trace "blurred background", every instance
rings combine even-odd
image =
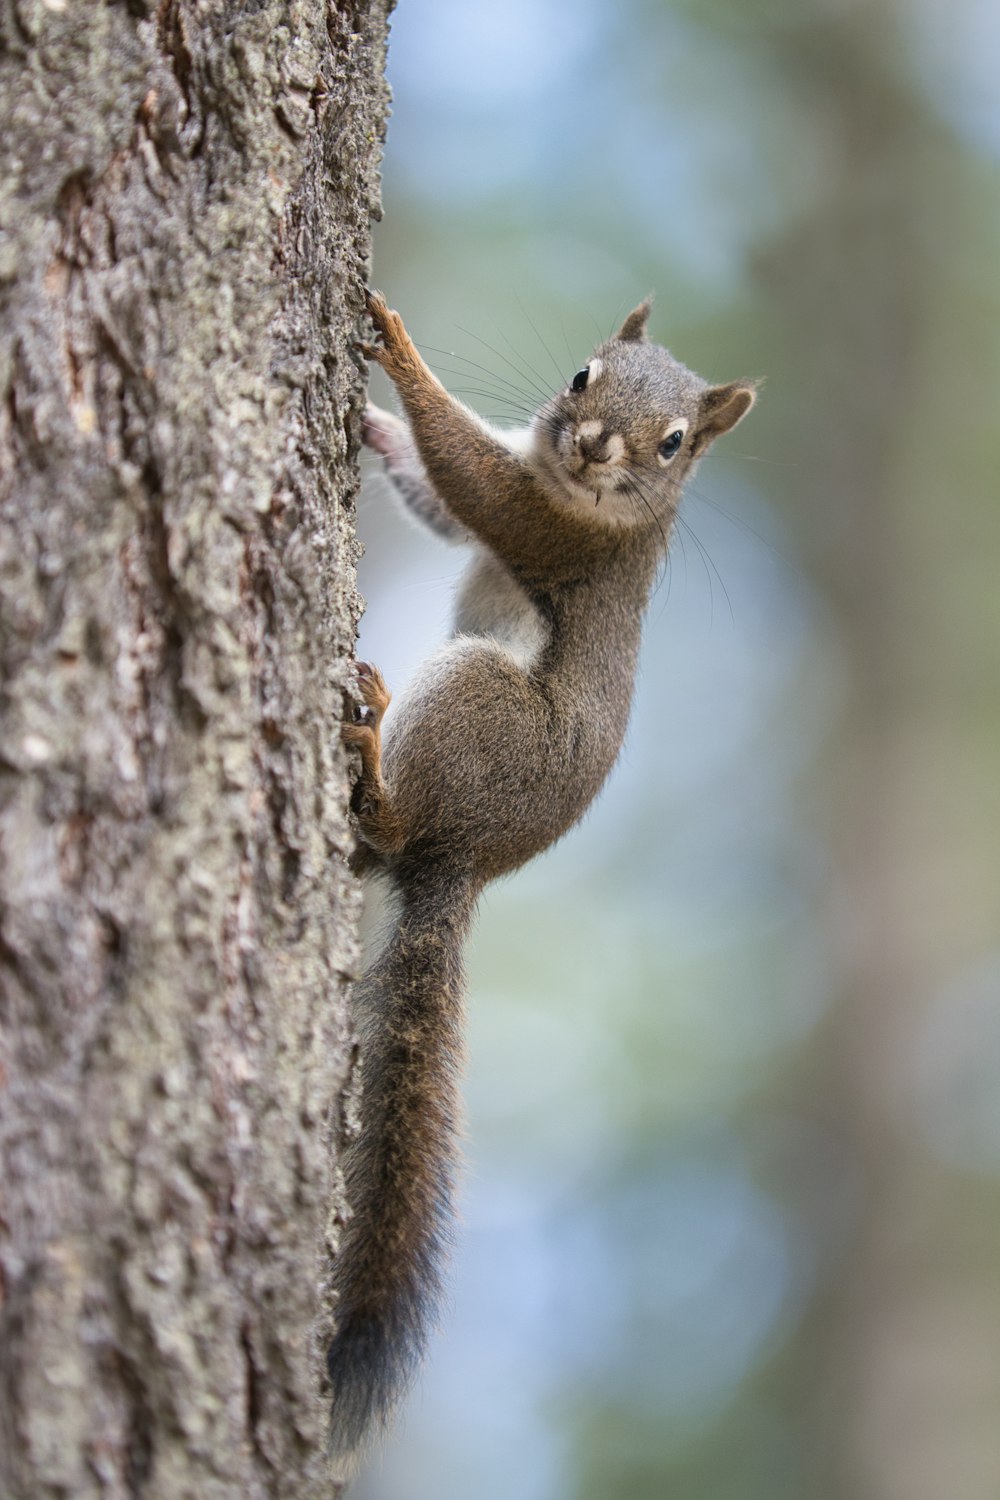
[[[486,414],[511,423],[574,373],[635,302],[655,288],[654,336],[710,380],[766,375],[760,407],[699,469],[649,614],[635,711],[624,755],[598,806],[553,852],[486,896],[471,954],[468,1167],[449,1318],[403,1420],[357,1491],[372,1500],[996,1500],[1000,1493],[1000,442],[1000,8],[986,0],[508,0],[399,0],[388,65],[394,92],[374,274],[447,385]],[[397,694],[445,630],[460,556],[403,519],[370,457],[362,517],[363,656],[378,661]]]

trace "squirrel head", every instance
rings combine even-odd
[[[735,426],[753,406],[757,390],[750,381],[711,386],[679,362],[664,348],[649,341],[646,328],[653,300],[649,297],[630,313],[616,334],[600,345],[567,387],[544,404],[533,421],[533,455],[550,490],[573,505],[589,509],[597,521],[612,525],[660,525],[677,509],[684,479],[715,438]]]

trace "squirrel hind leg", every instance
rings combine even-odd
[[[357,664],[359,702],[351,721],[341,725],[341,738],[347,746],[357,749],[361,762],[361,772],[352,793],[351,807],[357,818],[359,829],[366,844],[379,854],[391,855],[399,851],[404,841],[403,825],[394,808],[390,792],[381,772],[381,722],[391,700],[391,695],[378,669],[364,662]]]

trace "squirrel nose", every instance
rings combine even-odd
[[[605,461],[607,454],[609,433],[597,422],[589,422],[579,426],[574,435],[574,445],[582,457],[589,461]]]

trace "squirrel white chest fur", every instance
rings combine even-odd
[[[754,403],[751,384],[710,386],[646,337],[650,303],[642,303],[520,433],[497,433],[446,392],[418,354],[399,317],[373,292],[367,305],[379,342],[366,349],[396,383],[406,420],[368,406],[363,433],[409,509],[444,538],[474,542],[474,553],[459,590],[451,639],[428,662],[381,734],[389,693],[375,667],[358,664],[360,706],[341,733],[360,755],[361,771],[352,800],[359,836],[356,869],[386,874],[395,893],[394,924],[357,987],[357,1015],[363,1050],[361,1130],[344,1158],[351,1213],[331,1275],[338,1299],[337,1331],[327,1357],[332,1397],[331,1446],[346,1477],[373,1431],[386,1421],[421,1356],[441,1299],[443,1246],[449,1234],[459,1102],[456,1081],[462,1046],[464,940],[483,886],[534,856],[571,828],[596,796],[619,752],[629,713],[643,617],[688,473],[712,441],[738,423]]]
[[[549,629],[544,618],[525,590],[491,552],[477,547],[462,579],[455,603],[452,634],[454,638],[468,635],[492,640],[515,660],[521,669],[527,671],[536,663],[549,638]]]

